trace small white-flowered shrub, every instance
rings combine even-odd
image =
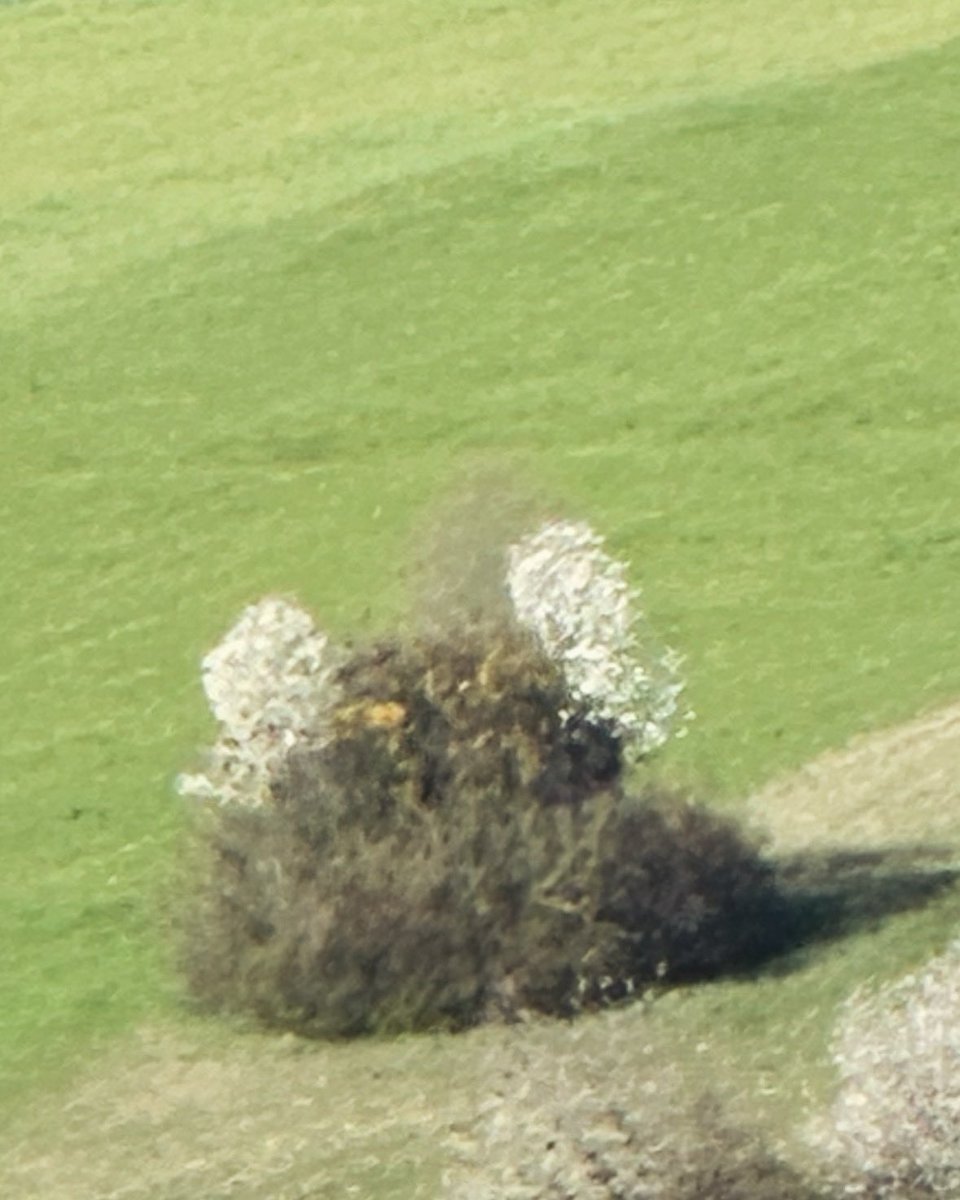
[[[676,722],[683,685],[678,676],[679,661],[673,652],[653,650],[648,636],[641,636],[639,593],[628,586],[625,565],[605,553],[602,539],[584,522],[553,521],[512,545],[508,552],[507,589],[518,620],[535,635],[548,656],[562,668],[572,696],[592,718],[608,724],[621,741],[628,760],[643,757],[666,742]]]
[[[847,1003],[835,1034],[834,1057],[842,1081],[832,1112],[832,1132],[826,1137],[850,1192],[877,1198],[960,1197],[960,940],[921,971],[875,992],[858,991]]]
[[[224,804],[239,803],[256,807],[270,800],[270,785],[290,749],[306,741],[321,739],[337,695],[335,675],[341,657],[305,611],[279,598],[268,597],[247,608],[221,642],[202,661],[203,686],[212,712],[219,723],[218,735],[201,773],[179,775],[177,783],[179,793]]]

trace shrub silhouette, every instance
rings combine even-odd
[[[340,667],[330,736],[292,749],[274,783],[272,803],[258,807],[229,806],[201,814],[199,887],[188,916],[183,956],[192,993],[204,1003],[253,1012],[269,1023],[319,1037],[467,1025],[527,1009],[562,1015],[620,998],[652,979],[691,980],[750,965],[777,947],[781,901],[772,870],[728,820],[674,797],[622,794],[620,744],[611,730],[577,710],[556,667],[521,630],[479,627],[441,636],[383,643],[356,652]]]

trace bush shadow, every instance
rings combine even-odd
[[[776,871],[785,907],[779,915],[784,922],[784,960],[767,963],[768,969],[793,969],[795,955],[820,943],[834,941],[880,927],[889,916],[930,906],[956,887],[960,877],[957,847],[922,844],[856,850],[831,848],[794,854],[777,860]]]

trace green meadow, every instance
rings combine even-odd
[[[655,767],[734,810],[751,790],[857,733],[901,721],[960,695],[958,329],[960,325],[960,2],[855,1],[691,0],[327,0],[26,0],[0,6],[0,590],[0,1112],[50,1095],[144,1021],[187,1023],[163,932],[183,813],[171,783],[213,733],[199,684],[198,660],[249,602],[270,591],[295,596],[343,638],[390,627],[420,602],[420,547],[452,510],[467,530],[454,576],[515,496],[592,523],[630,564],[654,631],[683,653],[694,722]],[[821,1052],[832,1006],[868,973],[895,973],[940,946],[960,913],[956,895],[825,951],[805,973],[717,988],[689,1006],[688,1029],[710,1026],[735,1059],[739,1042],[796,1030],[798,1079]],[[414,1195],[401,1177],[369,1194]]]

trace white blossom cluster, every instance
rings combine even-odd
[[[850,1189],[879,1198],[913,1195],[960,1197],[960,944],[959,940],[921,971],[872,994],[857,992],[846,1005],[834,1043],[834,1059],[841,1076],[841,1086],[833,1110],[833,1132],[827,1142],[852,1180]]]
[[[337,693],[333,679],[339,656],[305,611],[277,597],[268,597],[247,608],[219,645],[202,660],[203,686],[213,715],[219,722],[218,736],[201,773],[177,777],[179,793],[224,804],[261,805],[270,799],[270,783],[288,750],[300,740],[321,738]]]
[[[637,760],[666,742],[676,721],[683,685],[678,676],[679,659],[671,651],[653,651],[640,635],[639,593],[628,586],[625,565],[604,552],[602,539],[584,522],[550,521],[508,549],[507,590],[518,620],[534,634],[547,654],[561,667],[574,700],[595,717],[610,724],[621,740],[628,757]]]

